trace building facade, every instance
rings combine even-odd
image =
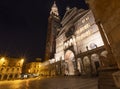
[[[48,60],[54,57],[55,49],[55,44],[56,46],[55,41],[57,33],[57,30],[56,29],[60,27],[60,20],[58,12],[58,9],[55,2],[54,3],[51,9],[49,18],[48,19],[48,25],[47,36],[46,45],[45,56],[45,60]]]
[[[61,22],[62,25],[58,34],[56,38],[56,51],[55,56],[56,68],[58,69],[58,73],[60,73],[66,75],[72,75],[85,74],[89,75],[90,74],[97,74],[97,70],[99,66],[103,66],[105,65],[107,61],[105,60],[107,55],[107,52],[104,46],[104,44],[98,27],[95,21],[92,11],[90,10],[77,9],[75,6],[74,8],[70,9],[71,8],[67,8],[66,12]],[[101,60],[99,59],[104,58]],[[58,68],[59,67],[61,68]]]
[[[56,63],[52,63],[52,65],[49,60],[44,62],[41,64],[40,72],[40,76],[54,76],[58,73],[56,73],[56,68],[55,67]]]
[[[29,63],[28,62],[25,66],[24,64],[23,74],[27,74],[28,75],[26,76],[31,75],[28,77],[39,76],[40,72],[41,64],[41,62],[33,62]]]
[[[22,68],[24,60],[25,59],[15,58],[1,57],[0,62],[0,80],[12,80],[20,78],[20,76],[22,72]]]
[[[55,64],[50,64],[50,62],[48,59],[47,61],[40,63],[42,62],[34,62],[28,63],[25,65],[24,66],[23,73],[25,76],[25,78],[35,77],[40,76],[55,76],[56,75]]]

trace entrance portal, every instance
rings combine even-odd
[[[65,75],[75,75],[75,70],[76,66],[74,53],[70,50],[67,50],[65,54],[65,61],[67,64],[67,68],[65,68]]]

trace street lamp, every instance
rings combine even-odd
[[[2,56],[1,61],[4,62],[5,60],[4,56],[3,58]]]
[[[21,60],[21,63],[25,62],[24,61],[23,57]]]

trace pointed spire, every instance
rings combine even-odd
[[[57,5],[56,7],[56,2],[54,0],[54,3],[51,9],[51,10],[50,14],[54,14],[58,16],[59,15]]]

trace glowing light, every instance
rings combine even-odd
[[[22,64],[24,61],[23,57],[21,60]]]
[[[29,68],[28,72],[30,73],[31,72]]]
[[[41,66],[41,64],[39,64],[39,69]]]
[[[5,58],[3,57],[2,56],[1,61],[5,61]]]

